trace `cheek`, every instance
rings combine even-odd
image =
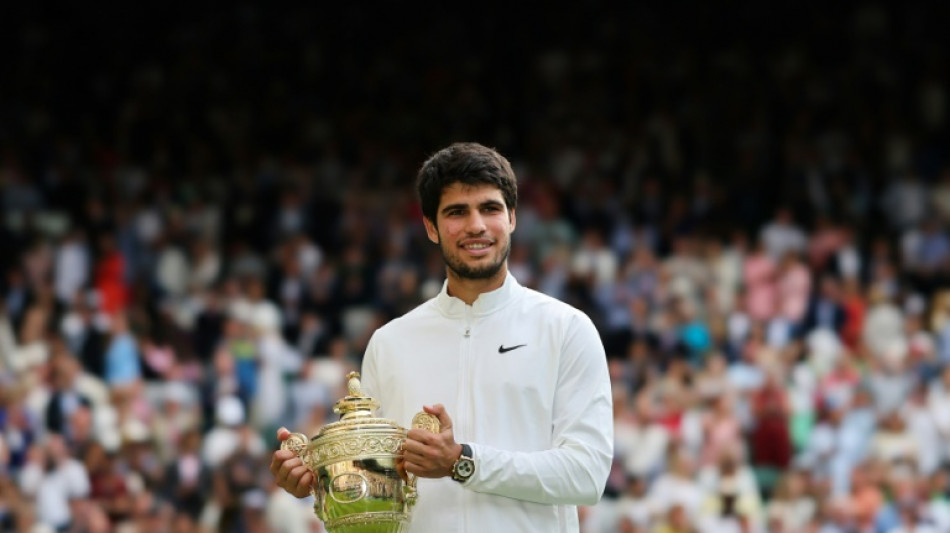
[[[445,243],[449,243],[456,239],[459,232],[458,228],[450,222],[444,222],[440,224],[437,234],[441,242]]]
[[[511,233],[513,228],[506,218],[498,221],[498,223],[493,226],[493,230],[496,235],[508,237]]]

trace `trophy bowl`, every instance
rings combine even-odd
[[[359,372],[351,372],[347,377],[347,395],[334,405],[334,412],[341,415],[341,419],[323,427],[316,436],[309,438],[300,433],[294,433],[281,444],[281,448],[291,450],[299,456],[314,475],[314,511],[329,533],[399,533],[406,530],[417,495],[415,476],[396,469],[408,431],[391,420],[376,417],[377,402],[373,398],[362,395]],[[439,423],[436,417],[423,412],[413,417],[412,426],[439,432]]]

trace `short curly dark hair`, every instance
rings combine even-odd
[[[468,185],[493,185],[500,190],[507,208],[511,212],[517,205],[517,181],[509,161],[495,150],[474,142],[460,142],[441,149],[424,162],[418,173],[417,182],[417,191],[424,216],[436,225],[438,208],[444,188],[456,183]]]

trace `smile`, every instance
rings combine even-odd
[[[468,257],[477,258],[485,257],[493,253],[492,251],[494,242],[488,240],[480,239],[478,240],[473,240],[461,243],[460,246],[465,252]]]

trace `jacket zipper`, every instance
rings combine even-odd
[[[474,314],[473,307],[466,304],[464,318],[465,322],[462,343],[460,370],[458,378],[459,404],[459,413],[460,423],[464,419],[466,423],[457,425],[460,430],[455,433],[455,440],[462,443],[470,432],[470,419],[472,392],[471,388],[472,384],[469,378],[472,374],[472,334]],[[465,503],[465,490],[460,495],[461,500],[459,508],[460,531],[466,532],[467,514]],[[460,416],[465,413],[464,417]]]

